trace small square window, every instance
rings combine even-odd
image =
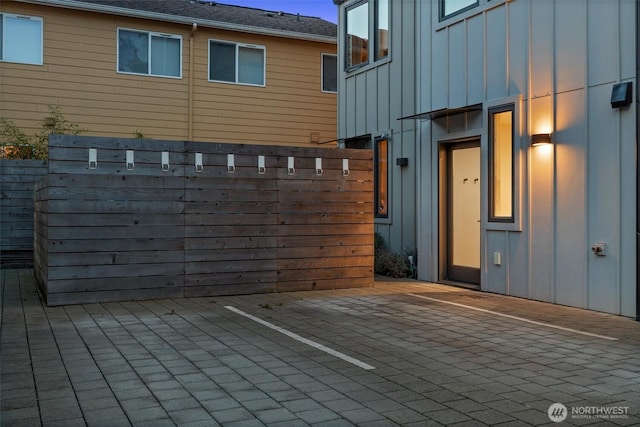
[[[9,14],[0,14],[0,60],[2,61],[26,64],[39,65],[43,65],[43,18]]]
[[[243,84],[261,86],[265,86],[265,48],[261,46],[249,45],[223,41],[209,40],[209,80],[213,81]]]
[[[135,30],[118,29],[118,71],[124,73],[140,74],[154,76],[181,78],[181,36],[161,34]]]

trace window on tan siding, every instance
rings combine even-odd
[[[322,53],[322,92],[337,92],[337,55],[327,54]]]
[[[260,46],[213,40],[209,40],[209,80],[213,81],[261,86],[265,86],[265,46]]]
[[[498,222],[514,222],[514,105],[508,105],[489,109],[489,221]]]
[[[20,15],[8,14],[0,14],[0,61],[28,64],[37,65],[43,65],[43,18]]]
[[[181,78],[181,37],[177,35],[163,34],[136,30],[118,29],[118,72],[167,77]]]

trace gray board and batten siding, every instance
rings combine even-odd
[[[439,1],[389,1],[389,57],[352,70],[345,69],[345,31],[339,32],[338,136],[341,140],[368,135],[389,134],[389,217],[375,219],[375,227],[396,251],[416,247],[418,254],[418,279],[443,282],[441,212],[439,194],[443,193],[440,161],[445,148],[452,142],[476,137],[481,143],[481,290],[629,316],[640,314],[639,268],[635,234],[637,217],[637,101],[618,109],[610,105],[613,85],[631,81],[637,100],[638,80],[638,2],[625,0],[593,1],[480,0],[477,5],[446,19],[439,19]],[[511,225],[488,221],[488,108],[512,103],[518,107],[514,147],[516,220]],[[551,133],[553,143],[548,147],[530,147],[531,134]],[[359,2],[338,0],[340,28],[346,28],[346,9]],[[446,111],[451,113],[480,104],[482,109],[430,119],[429,112]],[[606,242],[606,256],[595,256],[590,249],[597,242]],[[408,167],[396,166],[394,158],[409,157]],[[397,120],[422,114],[421,119]]]
[[[157,298],[169,298],[371,286],[373,282],[373,210],[372,151],[125,139],[56,136],[50,139],[48,176],[36,189],[35,275],[50,305]],[[161,171],[162,151],[170,152],[170,170]],[[96,169],[89,169],[89,151],[92,147],[97,153]],[[127,170],[126,150],[134,150],[133,169]],[[196,153],[202,153],[203,167],[198,173],[195,166]],[[228,173],[228,154],[234,154],[235,172]],[[264,174],[258,171],[258,156],[265,156]],[[316,158],[322,159],[322,174],[316,172]],[[289,157],[294,157],[294,171],[289,172]],[[343,172],[344,159],[348,159],[348,175]]]
[[[8,267],[31,266],[33,262],[34,217],[33,204],[34,184],[44,177],[48,170],[46,161],[40,160],[22,160],[0,159],[0,265],[4,268]]]

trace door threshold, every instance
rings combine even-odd
[[[437,283],[440,283],[446,285],[458,287],[467,289],[480,291],[482,287],[478,284],[469,283],[453,281],[449,280],[441,280]]]

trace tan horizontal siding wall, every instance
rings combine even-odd
[[[118,137],[131,137],[136,130],[153,139],[188,140],[189,106],[189,46],[191,26],[183,25],[3,1],[0,11],[42,17],[44,21],[44,66],[0,62],[0,116],[10,119],[29,134],[38,132],[40,122],[47,113],[49,105],[59,105],[69,120],[88,130],[85,134]],[[321,53],[335,53],[336,45],[292,40],[199,28],[195,35],[193,139],[197,141],[291,145],[310,145],[310,134],[315,131],[320,141],[334,140],[336,136],[336,95],[321,92]],[[182,79],[121,74],[116,71],[117,27],[178,34],[182,36]],[[260,87],[208,82],[208,42],[210,38],[265,45],[267,54],[267,86]]]
[[[196,140],[220,140],[230,142],[305,145],[310,143],[310,134],[315,131],[320,141],[336,140],[336,123],[337,109],[336,94],[321,93],[321,53],[335,53],[336,45],[313,43],[296,40],[271,37],[261,37],[247,34],[200,29],[197,33],[197,42],[195,46],[195,94],[194,136]],[[208,81],[208,39],[256,44],[266,46],[266,87],[260,87]]]

